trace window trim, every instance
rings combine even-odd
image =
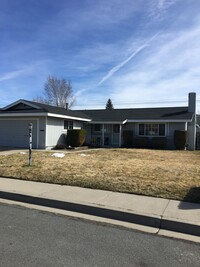
[[[64,130],[73,130],[74,126],[74,124],[73,120],[64,120]],[[66,126],[65,124],[66,122]]]
[[[167,127],[166,123],[138,123],[138,136],[143,137],[166,137]],[[145,132],[145,128],[147,124],[149,126],[150,124],[152,128],[152,125],[157,125],[158,127],[157,132],[158,130],[158,134],[156,135],[148,135],[150,134],[146,135]],[[159,132],[160,132],[159,129],[160,131],[159,127],[160,125],[164,125],[164,135],[160,135]],[[144,135],[140,134],[140,125],[144,125]]]

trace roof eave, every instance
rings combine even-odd
[[[7,112],[7,113],[2,112],[1,114],[0,112],[0,118],[17,117],[53,117],[65,119],[77,120],[78,121],[90,122],[91,120],[89,119],[78,117],[69,116],[65,115],[56,114],[44,112],[40,112],[36,113],[33,112],[29,113],[30,112],[24,113],[20,113],[14,112],[16,113],[11,113]]]
[[[81,121],[89,122],[92,120],[90,119],[84,118],[71,116],[58,114],[52,113],[47,113],[47,116],[52,117],[61,118],[74,120]]]
[[[96,121],[92,120],[91,122],[90,120],[90,124],[124,124],[124,121]]]
[[[8,105],[1,110],[6,110],[12,107],[21,103],[25,104],[37,109],[43,109],[37,105],[34,104],[29,102],[30,101],[28,101],[21,99],[19,100],[18,100]]]
[[[137,122],[135,123],[142,122],[147,122],[151,123],[155,122],[159,123],[157,122],[166,122],[164,123],[173,122],[190,122],[193,120],[191,119],[174,119],[174,120],[172,119],[168,120],[170,119],[165,120],[157,119],[142,119],[138,120],[134,119],[125,119],[127,120],[119,121],[97,121],[93,120],[89,123],[92,124],[121,124],[132,123]]]
[[[6,113],[2,112],[4,113],[0,113],[0,118],[3,117],[43,117],[47,116],[48,113],[44,112],[38,113],[8,113],[10,112]]]
[[[133,120],[128,119],[127,122],[152,122],[150,123],[157,122],[163,122],[167,123],[172,122],[190,122],[193,120],[191,119],[168,119],[164,120],[160,119],[150,119],[152,120],[147,119]]]

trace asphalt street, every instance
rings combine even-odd
[[[200,266],[200,245],[195,243],[172,239],[121,228],[119,227],[63,216],[13,205],[0,204],[0,267],[29,267],[41,266],[45,267],[68,266],[72,267],[85,266],[89,267],[100,266],[124,266],[139,266],[143,267],[164,266],[177,267]]]

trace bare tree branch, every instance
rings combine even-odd
[[[74,104],[76,99],[75,99],[70,81],[69,81],[65,79],[60,80],[54,76],[49,76],[46,81],[44,87],[44,97],[38,97],[34,100],[37,100],[37,102],[44,103],[56,106],[65,108],[67,102],[69,109]]]

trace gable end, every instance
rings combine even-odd
[[[9,105],[2,109],[5,111],[20,111],[37,110],[41,110],[41,107],[37,105],[35,104],[37,103],[33,103],[25,100],[19,100]]]
[[[36,108],[30,106],[24,103],[20,103],[18,104],[13,106],[7,109],[7,111],[16,111],[31,110],[35,110]]]

